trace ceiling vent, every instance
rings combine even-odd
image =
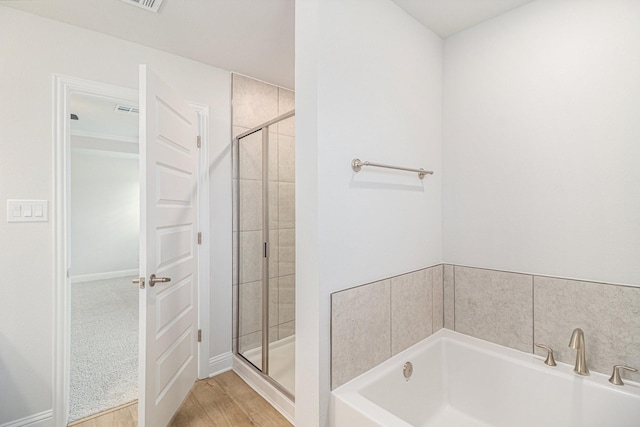
[[[121,0],[126,3],[131,4],[152,12],[157,13],[163,0]]]
[[[119,104],[118,103],[115,107],[114,111],[121,113],[128,114],[139,114],[139,109],[138,107],[130,106]]]

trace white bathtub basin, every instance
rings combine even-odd
[[[463,335],[449,330],[442,330],[333,391],[331,399],[331,420],[334,427],[375,426],[460,427],[640,427],[640,384],[626,381],[625,386],[614,386],[608,382],[608,376],[592,372],[589,377],[581,377],[573,373],[573,367],[559,362],[557,368],[544,365],[542,358]],[[413,365],[413,375],[407,382],[403,375],[403,364],[409,360]]]

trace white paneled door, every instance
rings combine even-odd
[[[197,114],[153,73],[144,65],[140,65],[140,211],[141,215],[140,240],[140,276],[147,280],[140,290],[139,427],[162,427],[167,425],[189,392],[197,376],[197,169],[198,159],[197,134],[198,129]]]

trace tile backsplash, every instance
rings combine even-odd
[[[532,330],[533,326],[532,294],[533,278],[529,275],[462,267],[455,266],[455,295],[454,308],[455,330],[465,334],[523,351],[531,351],[533,344]]]
[[[337,387],[430,335],[442,327],[442,298],[443,292],[442,265],[424,269],[338,292],[332,294],[331,299],[332,314],[331,321],[332,376],[331,380],[332,388]]]
[[[587,363],[591,371],[609,375],[614,364],[626,364],[640,369],[640,288],[636,287],[565,279],[445,264],[436,266],[338,292],[332,294],[331,338],[332,388],[338,387],[443,327],[502,345],[546,357],[546,351],[534,347],[535,342],[553,347],[558,361],[573,365],[576,351],[567,347],[573,328],[580,327],[585,333]],[[640,381],[640,374],[623,372],[625,379]]]
[[[332,387],[336,387],[382,362],[391,356],[391,281],[389,279],[354,288],[332,295]]]
[[[575,360],[575,350],[568,348],[569,339],[574,328],[579,326],[584,332],[588,368],[593,371],[611,374],[613,365],[622,364],[640,369],[640,288],[534,276],[534,334],[536,342],[547,343],[555,349],[557,360],[573,364]],[[624,372],[624,377],[639,381],[640,374]],[[541,355],[540,349],[535,352]]]

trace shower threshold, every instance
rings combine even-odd
[[[295,395],[295,334],[269,344],[269,376],[279,384],[292,395]],[[262,348],[261,346],[254,349],[244,352],[242,356],[255,366],[260,366],[262,358]]]

